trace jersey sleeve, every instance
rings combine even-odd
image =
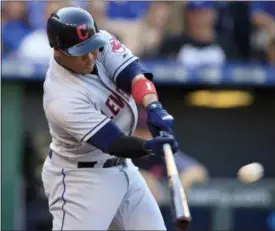
[[[57,99],[51,102],[48,106],[46,110],[46,114],[49,120],[57,126],[64,130],[67,133],[73,137],[77,140],[81,142],[85,142],[88,140],[96,133],[105,125],[111,120],[94,107],[94,105],[76,98],[77,99],[71,99],[65,98],[67,99]]]
[[[138,59],[125,45],[120,42],[117,38],[106,31],[101,31],[101,33],[105,33],[105,34],[109,39],[108,44],[104,46],[102,53],[101,61],[102,61],[104,67],[107,72],[108,76],[115,82],[116,82],[117,76],[130,64]]]

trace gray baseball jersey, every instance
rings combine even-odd
[[[109,37],[110,42],[99,55],[96,61],[96,66],[98,70],[98,75],[91,74],[87,75],[75,74],[65,69],[56,63],[53,57],[50,62],[50,67],[47,73],[44,85],[44,108],[49,124],[52,141],[50,148],[58,155],[85,160],[98,160],[110,158],[110,155],[85,142],[90,138],[101,128],[112,119],[120,129],[127,135],[132,134],[136,126],[137,120],[137,110],[136,105],[132,97],[119,89],[115,85],[116,78],[125,67],[137,59],[126,46],[119,46],[120,48],[116,49],[117,40],[105,31],[100,31]]]
[[[136,105],[132,97],[116,87],[115,82],[117,77],[122,70],[137,59],[125,46],[121,45],[112,35],[105,31],[99,31],[109,38],[109,42],[97,58],[95,63],[98,71],[97,75],[93,74],[85,75],[73,73],[59,65],[52,57],[44,84],[43,106],[49,125],[52,141],[50,145],[53,155],[47,158],[43,166],[42,179],[45,191],[49,204],[49,210],[53,216],[53,230],[106,230],[110,227],[125,230],[166,230],[165,225],[158,206],[145,181],[134,164],[128,158],[125,165],[107,168],[102,168],[104,161],[114,157],[85,142],[111,120],[127,135],[133,134],[137,121],[137,110]],[[77,168],[78,161],[98,161],[94,168]]]

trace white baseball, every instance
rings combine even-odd
[[[264,169],[262,165],[259,163],[254,162],[254,163],[249,164],[244,166],[240,168],[237,174],[239,179],[241,182],[249,184],[249,183],[253,183],[257,181],[262,178],[264,173]]]

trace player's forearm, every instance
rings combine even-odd
[[[141,157],[148,154],[148,153],[145,147],[145,140],[131,136],[127,136],[117,127],[118,126],[111,121],[104,126],[86,142],[98,148],[104,152],[113,155],[120,157]]]
[[[142,139],[136,137],[123,135],[119,137],[117,137],[117,138],[113,143],[109,145],[108,149],[108,153],[115,156],[127,158],[139,158],[143,156],[148,155],[149,153],[145,148],[145,144],[146,140]]]
[[[143,107],[147,107],[150,103],[158,101],[158,96],[154,85],[151,81],[146,79],[144,75],[140,74],[133,79],[132,84],[132,94],[134,99],[138,105]]]
[[[168,136],[157,137],[151,140],[146,140],[139,138],[131,136],[126,136],[117,126],[117,125],[112,122],[114,121],[110,121],[105,125],[91,137],[86,142],[101,150],[105,153],[119,157],[130,158],[135,158],[142,157],[146,155],[149,155],[153,153],[162,155],[163,149],[163,144],[167,143],[171,145],[171,147],[177,149],[177,144],[173,136]]]
[[[147,107],[150,103],[158,101],[158,98],[156,94],[148,94],[146,95],[145,95],[142,101],[142,105],[140,106]]]
[[[173,132],[172,128],[174,120],[173,116],[170,115],[163,107],[159,101],[158,103],[158,97],[156,89],[153,83],[142,75],[138,75],[133,79],[132,84],[132,95],[136,103],[146,109],[148,117],[147,119],[148,127],[153,137],[159,136],[163,132],[173,135]]]

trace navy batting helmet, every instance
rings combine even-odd
[[[80,8],[76,7],[64,7],[52,13],[47,22],[47,31],[49,42],[51,47],[56,48],[60,50],[66,54],[70,56],[80,56],[91,52],[104,46],[108,41],[105,36],[98,31],[96,24],[92,16],[86,11]]]

